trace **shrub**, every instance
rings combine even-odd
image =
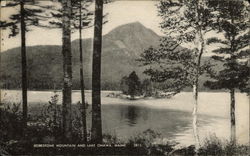
[[[218,138],[214,135],[211,136],[205,139],[203,146],[201,147],[199,151],[199,155],[204,155],[221,156],[245,156],[249,155],[249,146],[245,145],[239,145],[233,142],[229,141],[223,141]]]
[[[156,144],[156,140],[160,138],[161,134],[154,131],[150,129],[147,129],[147,130],[143,132],[138,134],[134,137],[130,138],[127,144],[129,147],[133,146],[136,144],[140,145],[145,151],[146,151],[147,155],[165,155],[169,153],[174,150],[174,146],[177,144],[175,143],[168,142],[164,144]]]

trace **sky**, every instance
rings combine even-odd
[[[159,16],[157,16],[157,1],[117,1],[104,5],[104,14],[108,13],[107,19],[108,23],[104,25],[103,30],[103,35],[107,34],[111,30],[120,25],[133,22],[139,22],[148,28],[149,28],[156,32],[157,34],[162,35],[162,33],[159,27],[159,23],[161,20]],[[62,40],[61,35],[62,33],[60,29],[31,28],[33,30],[27,33],[27,46],[38,45],[61,45]],[[20,47],[20,35],[12,38],[8,38],[8,31],[2,31],[1,48],[1,52],[15,47]],[[19,9],[1,9],[1,19],[7,19],[8,15],[18,10]],[[90,29],[84,30],[82,34],[84,38],[93,38],[93,28]],[[78,38],[78,34],[73,32],[72,37],[72,41]],[[48,3],[47,1],[42,3]],[[91,7],[94,8],[94,6]]]

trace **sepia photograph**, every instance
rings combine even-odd
[[[0,156],[26,155],[31,156],[82,156],[86,155],[133,156],[250,156],[250,150],[250,4],[249,0],[1,0],[0,19]]]

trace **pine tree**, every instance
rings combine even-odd
[[[63,135],[64,141],[70,141],[70,140],[72,136],[72,127],[71,114],[72,94],[72,63],[71,56],[72,58],[71,49],[71,15],[72,7],[71,0],[62,0],[62,44],[63,64],[63,89],[62,94],[63,92],[62,109],[62,115],[63,121],[62,119]]]
[[[80,62],[79,67],[81,95],[81,100],[82,102],[81,107],[82,127],[82,134],[83,140],[86,144],[87,140],[87,133],[86,114],[86,110],[85,95],[84,90],[85,86],[84,85],[83,64],[83,50],[82,41],[83,43],[82,36],[82,29],[87,28],[91,26],[91,18],[93,14],[92,12],[87,9],[93,1],[89,0],[71,0],[71,7],[70,20],[71,24],[70,26],[71,32],[78,30],[79,34],[79,58]],[[64,24],[62,20],[63,18],[63,11],[60,9],[56,8],[50,13],[52,13],[52,17],[53,17],[57,20],[51,20],[50,23],[54,28],[62,28],[63,24]]]
[[[84,26],[88,26],[90,22],[88,21],[86,21],[89,15],[91,15],[93,14],[89,12],[87,15],[88,16],[82,16],[82,1],[77,2],[79,3],[78,10],[79,8],[79,43],[80,61],[80,78],[81,90],[82,108],[82,118],[83,130],[82,135],[83,133],[83,139],[86,144],[87,142],[87,132],[86,115],[86,110],[85,95],[84,90],[85,88],[84,83],[83,66],[83,55],[82,38],[82,29]]]
[[[91,138],[94,143],[102,143],[102,129],[101,108],[101,62],[102,42],[102,35],[103,15],[103,0],[96,0],[95,3],[95,10],[94,31],[94,37],[93,50],[92,75],[92,121]]]
[[[144,79],[142,83],[142,91],[144,95],[144,97],[149,97],[153,95],[153,85],[150,79]]]
[[[122,92],[122,93],[127,95],[128,93],[128,78],[129,77],[126,76],[122,77],[120,84],[120,88]]]
[[[82,134],[83,132],[83,139],[86,144],[87,142],[87,132],[86,115],[86,108],[85,101],[84,84],[83,67],[83,58],[82,54],[83,56],[82,41],[82,3],[80,0],[79,5],[79,44],[80,60],[80,76],[81,92],[82,108],[82,118],[83,130]]]
[[[27,95],[27,90],[28,86],[27,81],[27,71],[26,50],[26,32],[29,31],[28,27],[31,26],[39,26],[39,21],[43,20],[47,20],[47,17],[42,14],[47,7],[45,6],[40,5],[34,1],[16,0],[15,1],[7,2],[5,7],[10,7],[14,9],[15,7],[19,6],[20,10],[19,12],[14,14],[10,15],[10,21],[1,21],[0,24],[0,28],[5,29],[9,28],[11,32],[8,37],[14,37],[19,34],[19,29],[21,33],[21,59],[22,79],[22,104],[23,114],[22,112],[23,118],[23,134],[25,134],[25,130],[27,126],[28,111],[28,107],[27,102],[28,104]]]
[[[221,71],[216,71],[214,68],[214,71],[210,72],[210,76],[215,80],[213,81],[209,81],[205,84],[213,89],[228,89],[230,93],[231,105],[230,115],[231,117],[231,140],[234,144],[236,141],[236,137],[235,114],[235,90],[238,89],[249,93],[249,88],[246,87],[249,81],[250,75],[250,69],[247,64],[248,62],[250,52],[249,45],[249,39],[250,37],[248,24],[249,22],[248,14],[249,12],[249,8],[243,0],[222,0],[218,1],[213,1],[209,4],[213,7],[218,11],[217,17],[218,19],[215,27],[219,33],[223,34],[223,37],[213,37],[208,39],[207,44],[217,44],[221,45],[216,49],[212,51],[215,53],[212,57],[215,60],[223,63],[224,67]]]
[[[134,98],[135,100],[135,95],[138,94],[139,91],[140,93],[140,89],[141,85],[140,87],[140,82],[139,78],[134,70],[129,76],[128,79],[128,93],[133,101]]]

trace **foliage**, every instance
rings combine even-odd
[[[147,155],[165,155],[169,153],[174,150],[175,143],[168,142],[165,144],[155,144],[156,140],[159,139],[160,135],[160,133],[158,133],[150,129],[148,129],[144,131],[129,139],[127,145],[128,147],[131,146],[139,145],[140,146],[146,151]]]
[[[144,73],[150,76],[151,81],[163,84],[158,86],[163,90],[166,92],[170,92],[172,91],[176,92],[179,92],[188,86],[192,86],[192,78],[194,63],[193,58],[193,54],[189,51],[186,49],[182,49],[184,48],[179,49],[178,44],[170,38],[164,38],[162,43],[161,43],[157,49],[153,48],[152,47],[146,50],[142,54],[140,59],[139,60],[145,67],[146,65],[146,71],[145,69]]]
[[[153,86],[152,82],[148,79],[144,79],[141,85],[142,95],[143,93],[144,97],[149,97],[153,95]]]
[[[24,9],[24,14],[23,14],[26,27],[26,31],[30,31],[29,27],[34,26],[42,26],[39,24],[43,21],[45,21],[49,18],[48,17],[44,15],[45,10],[49,9],[50,7],[39,4],[39,2],[33,1],[26,1],[23,6],[27,6]],[[20,31],[19,25],[21,21],[21,13],[20,11],[17,13],[11,14],[8,21],[0,21],[0,28],[7,29],[5,28],[9,28],[10,30],[9,38],[10,37],[15,37]],[[21,0],[13,0],[15,1],[10,1],[6,2],[6,6],[3,7],[16,7],[20,5]]]
[[[151,47],[143,52],[139,60],[143,66],[146,66],[145,74],[149,75],[152,81],[161,83],[165,81],[163,89],[167,92],[173,92],[177,93],[184,89],[188,87],[193,87],[194,84],[198,83],[199,76],[203,74],[210,66],[209,62],[201,62],[201,57],[204,51],[204,35],[211,30],[213,22],[213,9],[205,6],[207,5],[207,1],[198,1],[194,0],[188,1],[176,1],[166,0],[168,1],[161,0],[158,6],[159,11],[159,15],[162,19],[160,25],[165,35],[161,40],[160,45],[156,48]],[[188,49],[181,46],[185,43],[191,45]]]
[[[80,15],[81,17],[81,28],[87,28],[92,26],[93,25],[91,22],[93,18],[93,11],[90,11],[89,8],[93,1],[91,0],[71,0],[72,8],[71,14],[69,18],[71,19],[71,28],[73,33],[75,29],[76,30],[80,28]],[[63,13],[62,8],[62,4],[61,2],[56,4],[59,4],[54,6],[53,6],[50,13],[53,18],[49,20],[49,24],[51,25],[47,25],[44,27],[53,28],[62,28],[62,21]],[[81,15],[80,12],[80,8],[81,10]]]
[[[248,5],[242,0],[237,1],[233,0],[223,0],[216,2],[212,1],[210,5],[215,8],[216,11],[218,11],[217,18],[218,19],[215,26],[215,30],[223,35],[223,37],[212,37],[207,40],[207,44],[219,44],[218,48],[213,50],[214,54],[212,57],[215,60],[223,63],[224,69],[218,72],[210,71],[209,75],[215,80],[206,82],[206,86],[207,86],[213,89],[218,89],[222,88],[229,89],[234,89],[236,88],[242,91],[249,92],[249,88],[246,87],[249,81],[250,69],[248,63],[248,58],[250,53],[249,44],[249,31],[248,24],[249,20],[248,16],[249,8],[249,3]]]
[[[140,80],[135,71],[131,72],[129,76],[124,76],[121,80],[120,87],[123,93],[131,96],[131,99],[134,99],[134,96],[137,95],[141,95],[141,84]]]
[[[223,147],[223,145],[220,139],[215,136],[210,136],[210,137],[205,139],[204,144],[200,150],[200,153],[205,153],[211,155],[222,155],[223,149],[222,145]]]
[[[38,119],[33,119],[36,121],[34,122],[39,122],[43,123],[46,128],[49,132],[49,135],[55,140],[53,141],[60,140],[61,134],[62,136],[62,130],[61,132],[62,125],[61,121],[62,117],[62,110],[60,105],[58,105],[58,97],[59,95],[55,92],[53,96],[51,96],[51,100],[49,101],[49,105],[46,105],[43,107],[42,114],[41,116],[38,116]]]
[[[242,155],[248,155],[249,153],[249,146],[245,145],[239,145],[234,143],[230,141],[223,141],[219,139],[219,138],[214,135],[212,135],[204,140],[203,146],[199,149],[199,155],[204,155],[221,156],[225,156],[230,155],[235,156]]]
[[[115,134],[111,134],[113,135],[106,133],[108,134],[103,134],[103,143],[106,144],[104,143],[113,145],[116,144],[122,144],[122,141],[118,139],[118,138]]]
[[[0,109],[0,141],[3,142],[7,142],[5,141],[20,139],[22,130],[22,117],[20,109],[20,103],[14,103],[12,104],[2,104],[1,108]]]
[[[149,53],[155,53],[161,55],[154,55],[150,58],[154,58],[159,65],[162,71],[158,73],[158,69],[153,70],[149,68],[147,72],[152,78],[156,77],[156,80],[160,82],[172,79],[173,83],[166,89],[171,89],[177,93],[190,85],[193,86],[194,99],[193,116],[193,132],[195,140],[195,151],[197,151],[200,145],[199,137],[197,131],[197,111],[198,103],[199,81],[199,77],[203,74],[204,70],[210,66],[208,65],[202,65],[201,59],[203,55],[206,50],[205,43],[205,36],[207,32],[211,31],[211,28],[213,28],[214,16],[214,11],[212,7],[207,7],[209,1],[205,0],[180,0],[176,1],[168,0],[162,0],[158,6],[159,10],[159,14],[163,20],[160,24],[163,31],[167,37],[162,42],[163,44],[157,49],[151,49]],[[184,43],[189,45],[189,51],[181,50],[181,53],[178,53],[178,46]],[[143,56],[144,62],[149,62],[149,65],[152,65],[150,61],[151,59],[145,55]],[[173,66],[177,64],[177,67]],[[161,60],[163,57],[164,61]],[[171,44],[171,39],[173,41]]]
[[[125,76],[123,77],[122,78],[120,84],[120,88],[123,94],[129,95],[128,94],[128,87],[129,89],[128,85],[129,83],[128,78],[129,77]]]
[[[194,155],[194,146],[190,146],[186,147],[176,148],[177,144],[172,142],[168,142],[164,144],[156,144],[157,140],[159,139],[161,135],[155,131],[149,129],[137,134],[129,139],[128,142],[123,142],[117,138],[117,136],[113,134],[104,134],[103,139],[104,143],[111,144],[126,144],[126,147],[123,152],[126,154],[132,150],[136,150],[132,147],[138,146],[146,155]],[[27,134],[29,139],[28,142],[20,138],[16,138],[12,136],[3,141],[1,136],[1,146],[4,151],[0,151],[6,153],[6,155],[15,153],[18,154],[22,153],[27,155],[27,152],[31,152],[30,144],[37,143],[55,143],[53,137],[50,132],[53,127],[34,125],[33,126],[29,125]],[[215,136],[211,136],[205,140],[202,146],[199,150],[198,155],[208,155],[223,156],[230,155],[234,156],[243,155],[247,155],[249,151],[249,146],[234,144],[230,142],[224,142],[219,139]],[[6,126],[8,133],[11,131],[16,132],[16,130],[10,129]],[[10,106],[9,113],[13,115],[12,107]],[[38,113],[34,113],[31,118],[35,119],[34,116],[39,115]],[[56,101],[53,95],[51,101],[51,102]],[[75,137],[75,143],[79,143],[77,138]],[[109,152],[113,150],[112,148],[108,148]],[[53,151],[49,151],[53,156]],[[51,115],[53,114],[53,111],[50,111]],[[50,120],[54,120],[53,119],[52,115]],[[76,105],[76,110],[79,109]],[[18,117],[18,114],[14,115]],[[8,118],[12,116],[6,116]],[[1,120],[4,118],[0,118]],[[77,118],[74,119],[77,120]]]
[[[135,137],[129,139],[131,140],[127,141],[132,144],[141,144],[143,146],[148,147],[152,145],[156,138],[157,139],[160,135],[160,134],[150,129],[148,129],[144,131],[143,132],[136,135]]]
[[[249,14],[249,3],[248,7],[243,0],[236,1],[234,0],[222,0],[214,3],[213,0],[210,4],[218,13],[216,14],[217,20],[215,27],[217,31],[221,33],[224,37],[213,37],[208,39],[208,44],[219,44],[220,46],[213,50],[214,54],[212,58],[223,63],[224,68],[218,72],[211,71],[209,72],[210,76],[215,80],[211,81],[206,81],[205,85],[213,89],[219,89],[224,88],[230,90],[230,94],[231,102],[230,106],[231,124],[231,140],[236,141],[235,113],[235,90],[238,89],[249,93],[249,87],[248,83],[250,79],[250,68],[248,64],[250,51],[249,46],[249,30],[248,26],[249,20],[248,16]]]

